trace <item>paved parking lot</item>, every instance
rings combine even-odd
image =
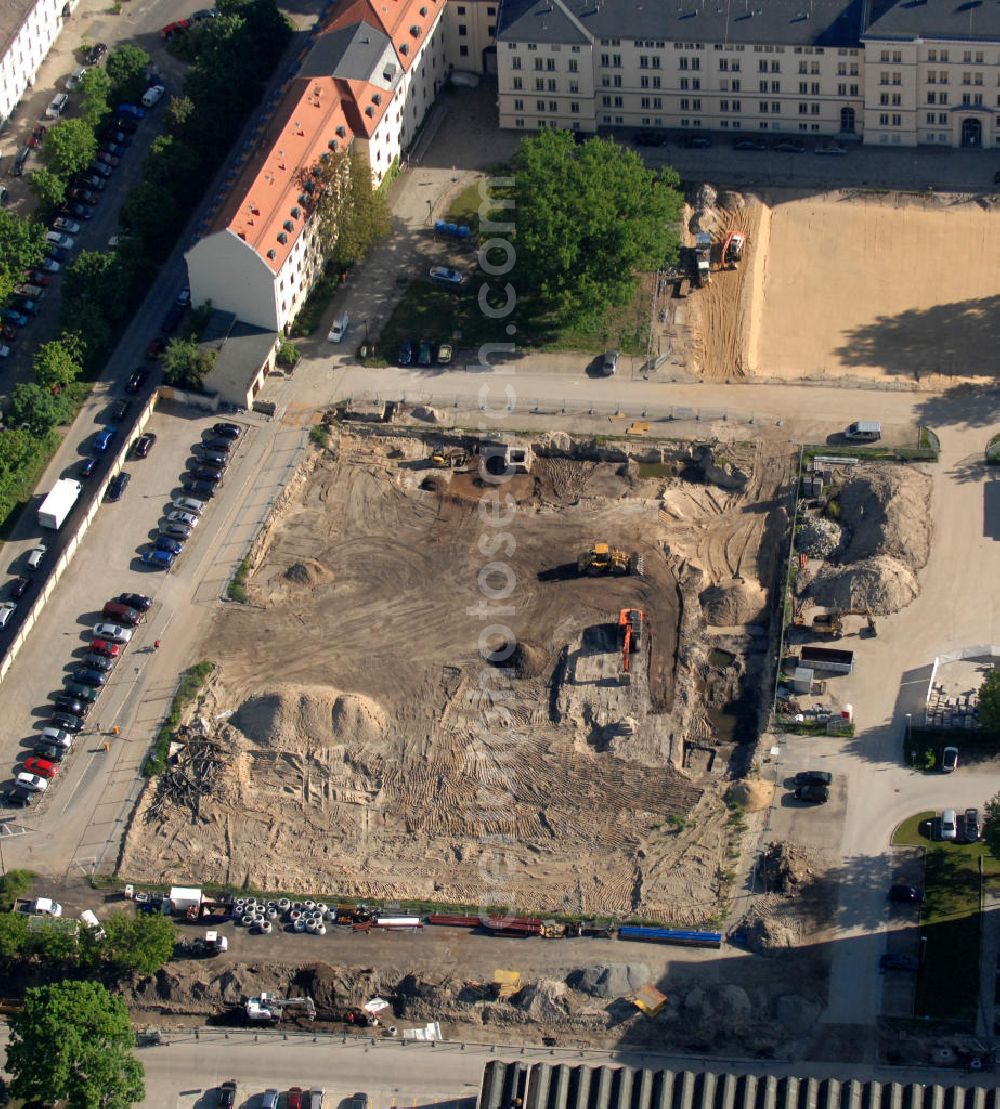
[[[154,602],[88,718],[87,727],[43,798],[15,819],[30,830],[4,847],[7,866],[34,864],[48,873],[88,872],[113,850],[131,799],[137,795],[142,761],[173,695],[178,672],[192,661],[191,653],[228,580],[305,445],[304,431],[248,420],[225,479],[170,574],[144,567],[137,557],[155,535],[160,516],[172,498],[182,494],[180,475],[185,471],[192,447],[218,417],[197,411],[172,407],[154,413],[147,428],[159,436],[149,458],[126,463],[133,478],[121,502],[102,505],[67,575],[62,579],[0,690],[0,711],[8,725],[0,750],[4,777],[32,744],[34,731],[48,718],[47,700],[84,653],[104,603],[121,591],[149,594]],[[18,555],[3,569],[17,571],[24,556]],[[155,640],[163,641],[159,652],[151,648]]]

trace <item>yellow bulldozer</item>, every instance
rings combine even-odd
[[[467,455],[466,451],[460,448],[447,448],[435,452],[431,457],[431,462],[434,467],[441,468],[456,469],[467,464]]]
[[[577,561],[578,573],[593,576],[605,575],[620,576],[634,575],[643,576],[643,557],[637,552],[628,552],[611,546],[605,542],[595,542],[590,549],[580,554]]]

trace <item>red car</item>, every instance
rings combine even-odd
[[[0,334],[6,343],[16,342],[19,337],[18,331],[11,324],[3,324],[0,328]]]
[[[90,651],[101,656],[112,659],[117,659],[121,653],[121,647],[106,640],[100,639],[94,639],[89,646]]]
[[[292,1087],[287,1091],[286,1109],[303,1109],[303,1100],[304,1092],[302,1088],[298,1087]]]
[[[45,759],[32,756],[25,760],[24,765],[24,771],[48,779],[54,778],[58,769],[58,763]]]
[[[25,282],[37,285],[44,288],[50,284],[50,277],[42,271],[38,270],[29,270],[23,272],[22,277]]]
[[[107,151],[101,150],[95,156],[95,161],[106,164],[112,167],[117,167],[120,163],[120,159],[116,156]]]
[[[152,340],[147,347],[145,357],[152,360],[159,359],[164,350],[166,345],[165,341],[161,336]]]
[[[161,29],[161,36],[168,40],[173,34],[187,31],[191,24],[189,19],[182,19],[169,23]]]

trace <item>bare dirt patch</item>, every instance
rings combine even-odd
[[[756,447],[672,448],[645,476],[634,463],[548,456],[502,488],[511,499],[497,527],[490,524],[492,487],[472,473],[430,468],[431,449],[418,438],[365,438],[343,433],[297,488],[273,524],[248,587],[250,606],[225,606],[201,652],[219,663],[197,725],[226,748],[229,769],[196,798],[165,796],[154,781],[141,801],[126,843],[121,870],[149,878],[215,880],[263,889],[297,889],[381,898],[406,898],[696,922],[715,914],[726,899],[729,837],[721,795],[732,748],[705,710],[734,696],[755,648],[730,627],[726,662],[710,659],[711,635],[698,597],[714,584],[732,589],[738,577],[765,599],[784,534],[783,498],[792,458]],[[643,557],[643,576],[589,577],[577,573],[577,555],[601,539]],[[624,673],[619,609],[642,608],[643,633]],[[767,604],[735,612],[766,623]]]
[[[749,364],[750,372],[781,377],[848,375],[873,377],[994,374],[989,354],[1000,338],[997,310],[1000,276],[994,261],[1000,248],[1000,215],[989,206],[965,198],[935,197],[923,201],[891,194],[861,199],[838,193],[803,198],[770,196],[768,218],[762,222],[764,261],[755,309]]]

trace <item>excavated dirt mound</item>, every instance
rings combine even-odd
[[[844,486],[839,496],[842,523],[847,530],[848,540],[840,556],[841,562],[854,563],[878,555],[887,555],[901,562],[912,570],[918,570],[927,564],[930,548],[930,521],[929,504],[931,480],[926,473],[898,466],[863,471]]]
[[[706,620],[711,626],[726,627],[755,622],[765,614],[766,602],[766,593],[757,583],[748,581],[735,581],[710,586],[700,594],[699,599],[704,611]]]
[[[369,745],[382,740],[386,726],[385,714],[376,702],[364,696],[344,694],[327,686],[283,686],[245,700],[229,722],[257,746],[302,751],[344,744],[351,740],[354,744]]]
[[[301,562],[294,563],[288,567],[284,574],[285,579],[292,583],[307,586],[315,586],[331,580],[333,576],[331,572],[315,559],[307,559]]]
[[[749,779],[734,783],[727,792],[727,800],[734,804],[741,806],[746,812],[754,812],[766,810],[771,803],[774,791],[773,783],[755,779]]]
[[[883,555],[869,558],[847,566],[826,566],[820,569],[809,588],[809,594],[815,603],[831,608],[870,607],[875,614],[887,615],[897,612],[913,601],[919,592],[919,586],[914,572],[896,558]]]
[[[509,646],[498,653],[496,665],[500,666],[519,678],[532,678],[541,674],[549,664],[549,655],[539,647],[518,641],[508,655]]]
[[[633,964],[614,964],[603,966],[595,966],[574,970],[567,975],[566,983],[573,989],[591,996],[607,999],[619,998],[634,993],[650,980],[650,971],[646,965],[639,963]]]
[[[813,867],[808,852],[799,846],[785,842],[769,844],[762,857],[763,872],[767,889],[793,896],[802,886],[813,878]]]

